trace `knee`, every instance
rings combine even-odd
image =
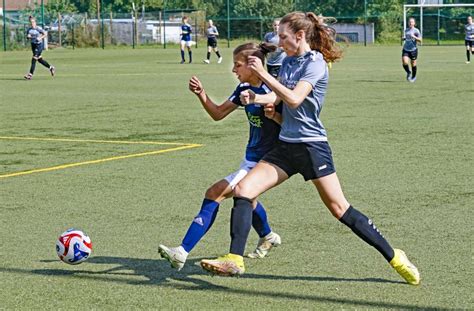
[[[220,194],[216,187],[211,187],[207,189],[205,194],[205,198],[212,200],[217,200],[219,198]]]
[[[240,183],[236,185],[234,189],[234,196],[239,197],[247,198],[252,199],[250,196],[251,194],[249,190],[251,189],[244,183]]]
[[[349,207],[350,206],[347,202],[347,204],[344,204],[336,202],[331,202],[328,207],[328,208],[333,216],[337,219],[340,219],[345,213]]]

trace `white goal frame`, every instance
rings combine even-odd
[[[422,4],[404,4],[403,7],[403,30],[404,32],[407,27],[407,9],[410,8],[419,8],[420,10],[420,22],[419,20],[420,30],[421,35],[423,38],[423,8],[437,8],[458,7],[473,7],[474,9],[474,3],[470,4],[425,4],[424,0]]]

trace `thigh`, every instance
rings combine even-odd
[[[404,65],[408,65],[410,61],[409,57],[404,55],[402,58],[402,62]]]
[[[181,50],[184,50],[186,43],[186,41],[182,40],[180,42],[180,46]]]
[[[343,215],[350,205],[346,199],[343,193],[342,188],[339,181],[336,173],[334,173],[317,179],[311,180],[317,189],[322,201],[330,211],[332,215],[338,219]]]
[[[237,185],[234,190],[236,196],[254,199],[266,191],[278,185],[287,179],[288,179],[288,175],[282,169],[275,165],[264,161],[260,161]]]
[[[215,183],[210,187],[207,190],[205,194],[205,198],[212,200],[213,200],[220,203],[221,202],[225,199],[233,196],[233,190],[226,179],[223,179]]]

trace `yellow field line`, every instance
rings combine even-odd
[[[82,139],[78,139],[56,138],[52,138],[30,137],[18,137],[4,136],[0,136],[0,140],[18,140],[41,141],[46,141],[69,142],[86,142],[93,143],[126,144],[134,144],[157,145],[176,145],[180,146],[187,145],[194,145],[196,144],[179,143],[165,142],[143,141],[132,141],[110,140],[104,140]]]
[[[80,166],[85,165],[96,164],[111,161],[139,157],[164,153],[181,150],[195,148],[202,146],[198,144],[188,144],[188,145],[172,148],[161,150],[140,153],[121,156],[118,156],[101,159],[81,162],[67,164],[45,168],[23,171],[1,175],[0,174],[0,178],[6,178],[11,177],[31,174],[58,170]]]

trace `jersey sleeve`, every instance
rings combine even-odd
[[[324,60],[320,57],[316,56],[316,59],[307,62],[305,67],[299,80],[300,81],[305,81],[311,84],[313,88],[319,80],[324,77],[326,70],[326,64]]]
[[[37,27],[37,31],[42,34],[45,34],[45,32],[41,27]]]
[[[245,89],[239,86],[234,90],[234,91],[230,97],[228,99],[233,103],[238,106],[243,106],[240,100],[240,93]]]

